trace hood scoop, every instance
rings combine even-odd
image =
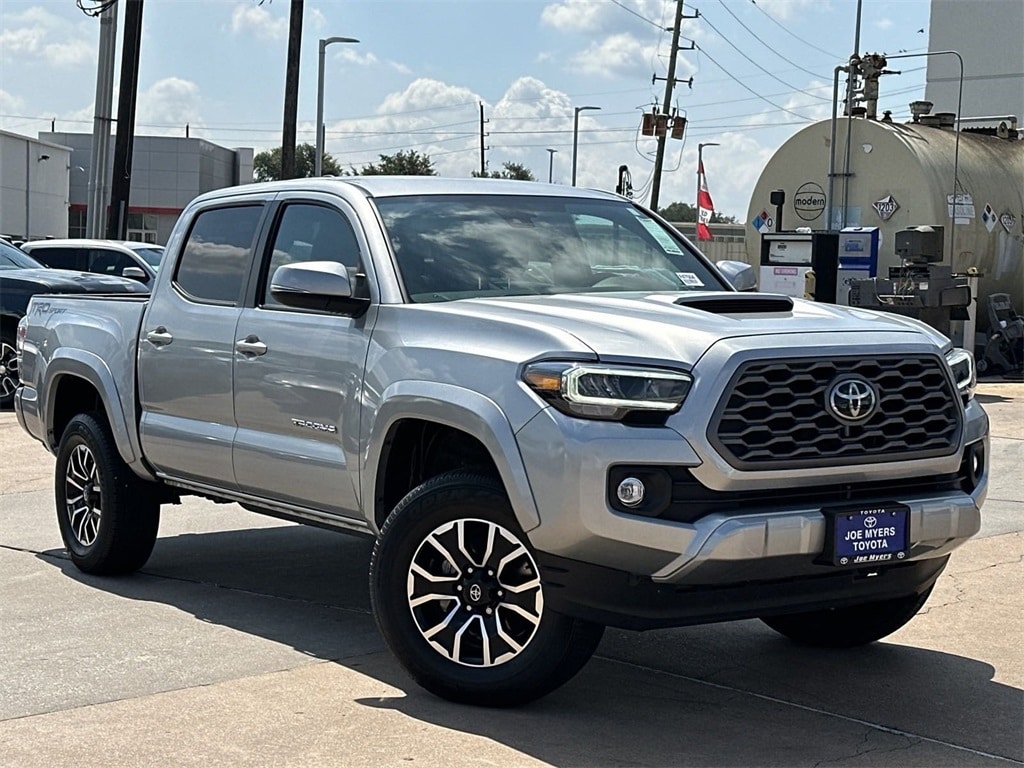
[[[778,294],[750,294],[740,293],[732,294],[724,293],[716,295],[707,295],[683,296],[675,300],[674,304],[715,314],[751,314],[791,312],[795,303],[789,296]]]

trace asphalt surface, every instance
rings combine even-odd
[[[992,418],[993,479],[981,534],[956,552],[925,609],[901,631],[868,648],[831,652],[796,647],[755,620],[639,634],[609,630],[592,662],[568,684],[532,706],[510,711],[462,707],[437,699],[413,684],[386,650],[369,613],[367,585],[368,541],[262,518],[235,507],[193,499],[165,509],[154,555],[141,573],[121,578],[96,578],[77,573],[62,550],[53,509],[52,457],[20,430],[11,412],[0,415],[0,766],[268,765],[863,766],[1024,765],[1024,384],[985,384],[979,396]]]

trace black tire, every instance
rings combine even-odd
[[[78,569],[89,574],[108,575],[131,573],[143,566],[152,552],[158,532],[160,505],[152,489],[135,475],[120,457],[105,419],[87,414],[74,416],[63,433],[58,450],[55,477],[56,509],[61,536],[72,561]]]
[[[12,406],[16,389],[20,383],[14,334],[5,330],[0,333],[0,409],[6,409]]]
[[[556,613],[543,606],[543,587],[532,548],[516,522],[504,489],[496,479],[457,470],[440,475],[412,490],[388,516],[373,552],[370,569],[371,602],[377,623],[391,651],[419,685],[441,697],[457,702],[492,707],[518,706],[545,695],[572,678],[594,654],[605,628]],[[465,547],[453,546],[461,539]]]
[[[932,590],[931,586],[922,593],[899,598],[834,609],[769,617],[762,617],[762,621],[777,632],[800,644],[819,647],[846,648],[864,645],[878,640],[898,630],[911,620],[926,602]]]

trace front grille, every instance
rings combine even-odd
[[[882,356],[873,358],[797,359],[746,362],[737,370],[715,412],[708,430],[708,439],[730,465],[739,469],[786,469],[871,463],[949,455],[958,448],[961,426],[961,407],[951,382],[939,358],[928,356],[905,357]],[[831,385],[845,375],[855,375],[873,384],[878,396],[878,407],[871,417],[857,424],[843,423],[825,407]]]

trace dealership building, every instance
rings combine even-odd
[[[92,141],[92,133],[42,132],[37,139],[0,131],[0,234],[16,240],[50,237],[84,237],[86,233]],[[206,191],[253,182],[253,148],[226,148],[199,138],[156,136],[137,136],[134,141],[130,194],[127,215],[127,235],[130,239],[164,244],[179,214],[194,197]]]

